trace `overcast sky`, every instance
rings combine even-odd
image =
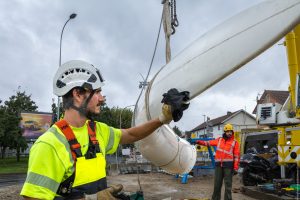
[[[151,60],[158,31],[162,9],[161,0],[111,0],[107,1],[101,0],[78,1],[72,0],[25,0],[0,0],[0,60],[1,64],[0,83],[0,99],[4,101],[17,92],[19,86],[22,86],[20,90],[32,95],[32,99],[37,103],[38,110],[44,112],[50,112],[53,98],[57,99],[52,90],[52,79],[58,67],[59,61],[59,44],[62,27],[71,13],[75,12],[78,16],[67,24],[64,32],[62,46],[62,63],[74,59],[86,60],[99,68],[104,76],[106,84],[103,89],[103,93],[107,98],[107,103],[110,107],[114,106],[123,107],[134,104],[140,91],[138,87],[139,83],[142,79],[141,74],[145,77]],[[266,89],[279,90],[287,90],[289,81],[285,50],[284,46],[279,42],[252,61],[194,99],[181,121],[175,124],[182,130],[190,130],[204,121],[204,115],[213,118],[223,115],[228,111],[236,111],[243,108],[251,114],[256,104],[254,99]],[[177,12],[179,23],[176,33],[171,39],[172,56],[176,55],[200,36],[215,26],[237,13],[262,1],[263,0],[177,0]],[[164,47],[165,43],[163,33],[161,33],[159,43],[150,78],[165,64]]]

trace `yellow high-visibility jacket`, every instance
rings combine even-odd
[[[54,199],[57,195],[56,193],[61,183],[73,174],[75,170],[74,165],[74,161],[72,157],[69,143],[59,128],[53,125],[48,131],[38,138],[38,139],[32,147],[30,151],[28,170],[27,177],[21,192],[21,195],[34,198],[47,199]],[[87,189],[92,184],[102,184],[106,176],[106,166],[105,155],[114,153],[116,150],[120,141],[121,135],[121,130],[110,127],[103,123],[96,122],[96,137],[100,146],[101,153],[97,153],[96,159],[87,160],[83,157],[77,158],[76,167],[76,172],[73,188],[78,188],[79,192],[90,193],[90,191],[81,191]],[[88,120],[81,128],[71,127],[77,140],[81,147],[82,156],[87,152],[89,144],[88,125]],[[104,189],[99,186],[99,190]]]

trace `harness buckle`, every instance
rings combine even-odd
[[[71,194],[72,192],[72,188],[75,176],[75,173],[73,173],[73,174],[60,184],[59,189],[58,187],[57,194],[58,194],[64,197],[65,197]]]
[[[75,149],[71,149],[75,152],[76,156],[77,157],[82,157],[82,153],[80,148],[73,148]]]
[[[98,152],[97,151],[97,146],[94,146],[96,145],[90,143],[87,151],[85,155],[86,160],[87,159],[91,159],[96,158],[96,153],[100,153]],[[99,150],[99,145],[98,148]]]

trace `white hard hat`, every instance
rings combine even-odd
[[[104,84],[104,80],[101,75],[99,70],[92,65],[84,61],[77,60],[73,60],[65,63],[59,67],[54,77],[53,82],[53,90],[54,94],[58,96],[62,96],[66,94],[72,89],[76,87],[84,87],[82,88],[93,90],[101,88]]]

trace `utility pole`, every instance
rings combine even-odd
[[[72,13],[69,17],[69,18],[65,23],[63,27],[61,32],[60,43],[60,47],[59,62],[59,68],[61,65],[61,56],[62,38],[64,30],[64,29],[66,25],[70,20],[75,18],[78,15],[74,13]],[[57,106],[57,121],[59,121],[60,117],[60,98],[58,95]]]

